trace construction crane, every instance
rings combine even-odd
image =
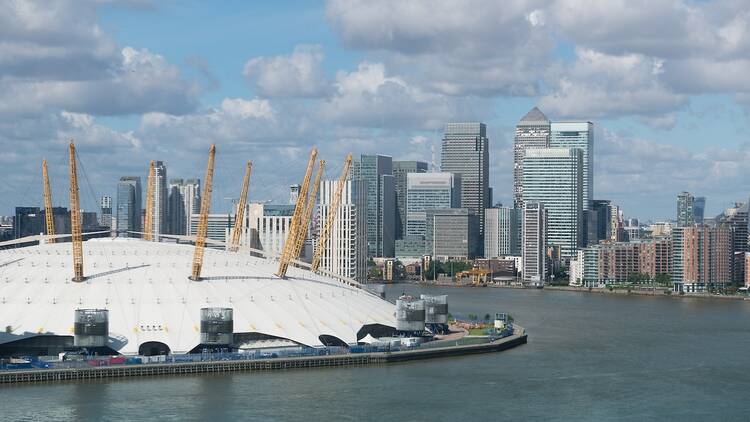
[[[235,222],[231,242],[229,248],[231,251],[235,251],[239,250],[240,240],[241,235],[244,229],[245,217],[245,209],[247,205],[247,199],[249,187],[250,177],[252,170],[252,162],[248,161],[246,165],[246,169],[243,181],[243,183],[235,218]]]
[[[316,200],[321,178],[325,168],[325,160],[320,160],[319,167],[310,193],[306,200],[305,212],[297,231],[294,246],[294,252],[293,259],[297,260],[301,253],[307,234]]]
[[[149,167],[149,172],[147,180],[147,193],[145,215],[143,232],[144,230],[143,240],[152,241],[153,226],[154,194],[154,161],[151,159]]]
[[[338,211],[345,183],[346,183],[352,162],[352,156],[350,153],[346,159],[345,164],[337,184],[336,190],[329,206],[327,218],[319,237],[317,247],[311,263],[311,271],[315,272],[318,270],[322,256],[327,245]]]
[[[201,278],[201,272],[208,226],[208,216],[211,202],[212,182],[214,168],[215,150],[213,143],[210,149],[208,162],[204,180],[204,187],[201,202],[200,213],[195,242],[195,248],[190,279],[198,282]]]
[[[85,279],[83,272],[82,234],[78,184],[77,177],[76,155],[74,142],[71,140],[69,147],[69,162],[70,184],[70,204],[71,226],[73,256],[74,282],[83,282]]]
[[[46,243],[55,243],[55,236],[54,221],[52,200],[47,167],[46,158],[42,163],[44,197],[45,211],[45,218],[47,234]]]
[[[289,231],[280,260],[279,268],[276,275],[283,279],[286,275],[286,272],[290,263],[293,259],[295,241],[297,232],[304,214],[306,203],[306,199],[308,192],[311,177],[317,155],[317,149],[313,148],[311,152],[303,182],[300,188],[293,216],[290,223]]]

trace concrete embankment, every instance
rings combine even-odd
[[[225,361],[129,365],[67,369],[49,369],[4,371],[0,372],[0,384],[16,384],[20,383],[102,379],[126,377],[174,375],[210,373],[266,371],[309,368],[375,365],[473,354],[497,352],[512,348],[527,342],[527,336],[522,328],[517,327],[516,334],[491,342],[479,344],[438,347],[427,347],[394,352],[366,353],[324,356]]]
[[[542,290],[549,291],[564,291],[608,295],[657,296],[679,298],[716,299],[723,300],[741,300],[750,301],[749,296],[731,295],[722,295],[699,293],[687,293],[681,294],[668,291],[662,288],[653,289],[645,288],[621,289],[593,288],[569,286],[552,286],[548,285]],[[468,283],[457,283],[446,281],[441,281],[437,282],[408,282],[406,283],[423,286],[452,287],[463,288],[483,288],[522,289],[536,289],[536,287],[527,287],[519,285],[492,284],[482,285],[475,285]]]

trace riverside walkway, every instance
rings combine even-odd
[[[503,351],[527,343],[527,336],[523,328],[517,326],[514,334],[497,340],[478,344],[458,345],[448,345],[437,347],[426,347],[390,352],[354,353],[338,355],[260,359],[232,361],[214,361],[107,366],[102,367],[54,369],[13,370],[0,372],[0,384],[13,384],[35,382],[47,382],[81,380],[92,380],[127,377],[175,375],[230,372],[251,372],[311,368],[351,366],[378,365],[399,362]]]

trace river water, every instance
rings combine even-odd
[[[376,420],[397,421],[446,420],[570,420],[605,421],[609,420],[750,421],[750,302],[652,297],[628,297],[554,291],[477,288],[422,288],[410,285],[397,285],[386,289],[390,300],[404,291],[411,293],[448,294],[450,311],[457,316],[503,312],[511,312],[518,324],[528,328],[529,344],[500,353],[381,366],[306,370],[264,373],[247,373],[0,387],[0,418],[5,421],[22,420],[97,420],[116,421],[149,419],[183,421],[260,420]]]

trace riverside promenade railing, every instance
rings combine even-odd
[[[517,328],[513,334],[503,338],[477,343],[474,337],[471,341],[438,347],[404,347],[396,348],[357,346],[349,349],[339,348],[313,349],[317,354],[303,354],[279,353],[268,355],[261,353],[255,355],[240,353],[185,355],[170,356],[159,362],[136,362],[111,364],[111,362],[92,364],[93,360],[55,363],[51,366],[40,368],[8,369],[0,371],[0,384],[5,383],[41,382],[114,378],[119,377],[193,374],[219,372],[282,370],[289,369],[369,365],[481,353],[502,351],[526,343],[527,338],[522,329]],[[320,354],[322,350],[333,353]]]

